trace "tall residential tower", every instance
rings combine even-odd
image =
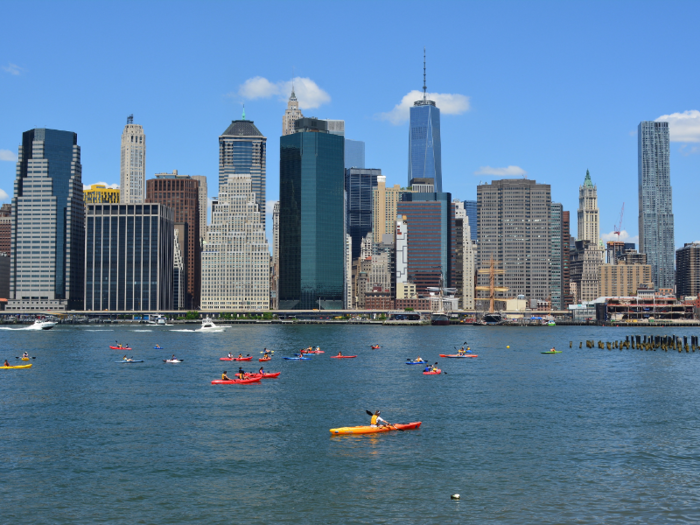
[[[579,187],[578,229],[577,240],[587,240],[594,245],[598,244],[600,235],[599,224],[599,212],[597,202],[597,186],[593,184],[588,170],[587,170],[583,186]]]
[[[142,126],[133,123],[133,114],[127,118],[127,123],[122,133],[121,146],[120,194],[120,203],[125,204],[143,203],[145,199],[146,153],[146,138]]]

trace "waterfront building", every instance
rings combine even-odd
[[[270,268],[269,249],[261,216],[256,200],[257,196],[252,188],[252,177],[246,174],[229,175],[228,182],[220,187],[218,202],[214,209],[210,226],[207,232],[205,248],[202,257],[202,310],[268,310],[270,306]]]
[[[207,213],[208,205],[207,207],[208,195],[207,180],[206,176],[200,175],[192,175],[191,177],[199,182],[199,212],[200,216],[199,223],[200,243],[205,239],[207,223]]]
[[[94,184],[89,187],[89,189],[83,189],[84,204],[120,203],[120,190],[116,188],[110,188],[104,184]]]
[[[508,287],[507,297],[523,295],[528,302],[535,300],[548,300],[550,292],[551,236],[551,187],[547,184],[539,184],[533,179],[504,179],[477,186],[478,241],[477,258],[477,269],[489,268],[491,258],[499,262],[505,274],[497,275],[498,286]],[[484,286],[488,285],[489,274],[479,274],[477,285]]]
[[[478,229],[477,200],[464,200],[464,206],[465,212],[469,220],[469,224],[471,233],[471,240],[476,243],[478,240]]]
[[[674,286],[674,217],[672,207],[672,191],[670,181],[670,142],[668,122],[643,121],[638,125],[638,184],[639,206],[639,252],[647,254],[648,260],[652,268],[652,278],[655,285],[660,288],[669,288]]]
[[[271,292],[271,308],[275,310],[279,309],[278,302],[279,265],[279,223],[280,205],[279,201],[275,201],[273,205],[272,222],[273,249],[271,273],[270,294]]]
[[[365,169],[365,143],[361,141],[352,140],[345,138],[345,169],[354,168]]]
[[[472,240],[470,224],[470,220],[466,213],[464,203],[456,199],[454,202],[455,213],[454,242],[455,262],[453,266],[454,272],[454,277],[453,284],[460,302],[459,306],[463,310],[473,310],[475,307],[474,295],[475,289],[474,277],[475,273],[475,244]]]
[[[185,264],[185,258],[183,254],[182,246],[187,244],[186,240],[187,228],[182,224],[178,224],[174,229],[173,264],[173,307],[177,310],[182,310],[185,306],[186,287]]]
[[[700,243],[694,242],[692,243],[685,243],[684,246],[676,251],[676,293],[679,298],[690,296],[700,296]]]
[[[454,206],[450,193],[407,193],[402,195],[402,201],[397,204],[397,215],[405,216],[410,229],[408,240],[408,280],[416,285],[419,296],[428,293],[427,288],[441,286],[441,279],[444,286],[450,286],[453,278],[452,272],[454,261]]]
[[[562,309],[566,309],[569,305],[574,304],[574,300],[571,289],[570,270],[570,241],[571,237],[570,232],[570,211],[562,211],[562,304]]]
[[[551,208],[550,231],[551,250],[550,263],[550,293],[549,298],[552,310],[559,310],[563,309],[563,279],[562,274],[563,268],[563,250],[562,245],[563,239],[562,235],[563,221],[563,206],[559,203],[552,203]]]
[[[230,174],[247,174],[251,176],[252,186],[264,225],[265,225],[266,201],[266,138],[250,120],[245,120],[245,113],[242,120],[234,120],[219,138],[219,186],[227,183]]]
[[[147,203],[160,203],[172,208],[174,212],[174,223],[186,225],[186,245],[183,241],[180,245],[185,262],[185,287],[186,291],[185,302],[185,309],[196,309],[200,307],[201,287],[201,255],[200,244],[199,181],[187,175],[182,175],[176,169],[171,173],[159,173],[154,176],[157,178],[147,180]],[[185,241],[185,237],[181,236],[181,240]]]
[[[344,137],[328,133],[325,121],[307,118],[296,120],[296,133],[280,137],[280,264],[279,297],[280,309],[342,309],[344,296],[345,238],[344,211]]]
[[[372,228],[373,238],[379,242],[383,241],[383,236],[387,234],[393,240],[395,227],[397,204],[402,198],[402,194],[413,192],[410,189],[402,188],[398,184],[391,187],[386,187],[386,176],[377,176],[377,184],[373,191],[372,204],[373,208],[372,219]]]
[[[86,208],[85,263],[85,310],[100,311],[151,311],[172,310],[174,306],[173,274],[174,264],[174,234],[173,209],[160,204],[89,204]]]
[[[587,170],[583,185],[579,187],[578,229],[578,233],[577,240],[587,240],[593,244],[597,244],[600,238],[599,223],[599,212],[597,204],[597,186],[593,184],[588,170]]]
[[[295,95],[294,89],[292,88],[291,96],[288,101],[288,105],[283,117],[282,136],[290,135],[295,133],[295,121],[304,117],[299,107],[298,101]]]
[[[362,239],[372,232],[373,220],[373,204],[372,199],[374,190],[377,186],[378,179],[381,175],[381,169],[369,169],[351,168],[345,170],[346,214],[346,228],[352,239],[352,259],[358,258],[360,254],[360,246]]]
[[[424,58],[424,75],[423,98],[415,102],[410,109],[408,183],[416,191],[434,192],[441,193],[442,189],[440,118],[440,111],[435,102],[427,99],[427,91],[425,71],[425,55]],[[425,186],[433,185],[432,189]]]
[[[119,202],[127,204],[143,203],[145,198],[146,162],[146,137],[142,126],[133,123],[133,114],[127,118],[127,123],[123,131],[121,141],[120,193]]]
[[[645,256],[645,254],[637,254],[636,250],[629,250],[626,254],[625,258],[618,260],[616,264],[602,264],[600,267],[600,281],[598,297],[628,297],[636,295],[640,285],[651,285],[651,266],[646,263],[645,257],[643,257],[644,263],[638,263],[639,259],[635,255]]]
[[[600,277],[600,268],[603,263],[603,249],[596,243],[592,243],[587,240],[577,240],[575,243],[575,249],[571,251],[570,260],[570,276],[571,282],[576,284],[577,304],[593,301],[599,297]]]
[[[76,133],[49,129],[33,129],[23,133],[18,158],[12,203],[10,293],[7,310],[82,310],[84,297],[85,208],[83,201],[82,169]]]

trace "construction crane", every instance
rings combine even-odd
[[[489,286],[476,286],[474,290],[481,291],[489,291],[489,297],[481,299],[476,298],[479,300],[489,299],[490,306],[489,313],[495,313],[495,301],[505,301],[508,299],[495,297],[496,292],[504,292],[508,291],[508,287],[502,287],[496,286],[496,275],[504,274],[505,270],[496,267],[501,263],[494,260],[492,255],[490,261],[489,268],[478,269],[478,274],[489,274]]]
[[[623,202],[622,208],[621,211],[619,223],[618,225],[614,225],[614,228],[613,233],[618,236],[617,237],[618,242],[620,242],[620,237],[622,229],[622,224],[624,212],[624,207],[625,203]]]

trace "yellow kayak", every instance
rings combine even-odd
[[[29,361],[29,358],[27,357],[22,357],[21,360],[24,361]]]
[[[422,422],[413,422],[406,424],[396,424],[388,426],[379,427],[365,426],[343,427],[330,429],[330,432],[335,435],[363,434],[378,433],[402,430],[410,430],[419,428]]]
[[[0,369],[24,369],[31,368],[32,366],[32,364],[26,364],[28,365],[9,366],[0,366]]]

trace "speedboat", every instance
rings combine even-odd
[[[216,326],[212,319],[207,317],[202,322],[201,328],[196,331],[222,331],[225,327]]]
[[[31,325],[31,329],[49,330],[53,328],[57,323],[45,320],[46,319],[39,319],[37,318],[34,323],[35,324]]]

